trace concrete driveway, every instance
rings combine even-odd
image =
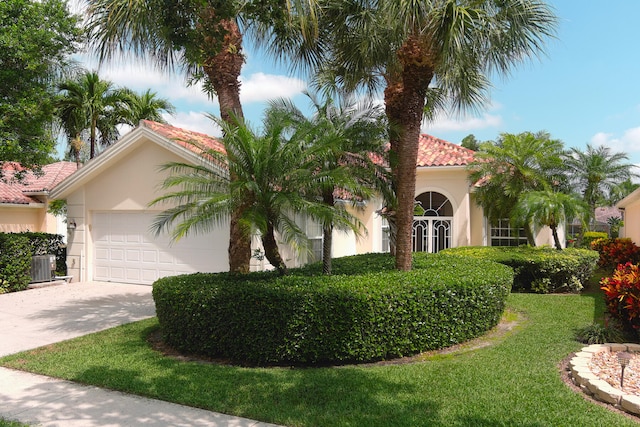
[[[278,427],[273,425],[248,419],[221,414],[166,402],[78,384],[0,367],[0,418],[16,420],[45,427],[126,427],[137,426],[170,427],[182,426],[223,427]],[[155,310],[151,294],[152,286],[92,282],[54,286],[0,295],[0,356],[34,348],[154,316]]]
[[[7,355],[80,336],[150,317],[155,316],[155,308],[151,294],[152,286],[96,282],[84,282],[59,285],[0,295],[0,324],[2,328],[0,335],[0,356]]]

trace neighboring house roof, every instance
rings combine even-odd
[[[0,181],[0,204],[24,204],[43,203],[35,195],[46,195],[59,183],[77,170],[76,164],[72,162],[56,162],[42,167],[42,173],[37,174],[28,170],[22,180],[18,180],[14,179],[16,173],[25,171],[22,167],[15,163],[6,163],[2,165],[3,173],[3,177]]]
[[[426,134],[421,134],[420,137],[417,162],[418,167],[456,166],[465,166],[474,160],[474,151],[466,148]]]
[[[620,211],[617,207],[598,207],[595,211],[595,218],[597,222],[607,223],[609,218],[622,218],[622,215]]]

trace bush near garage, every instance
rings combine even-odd
[[[165,340],[170,345],[179,350],[250,365],[309,365],[354,363],[380,360],[416,354],[428,350],[446,347],[481,335],[496,325],[500,320],[513,278],[511,270],[502,265],[488,261],[442,255],[416,255],[412,272],[401,272],[393,270],[393,258],[387,254],[369,254],[333,260],[334,276],[322,276],[315,274],[319,266],[291,270],[291,275],[283,277],[265,272],[237,275],[227,273],[187,275],[163,278],[154,283],[153,292],[157,314]]]
[[[63,235],[38,232],[22,232],[20,233],[0,233],[2,240],[0,247],[0,289],[0,293],[19,291],[26,289],[31,280],[30,270],[31,266],[31,257],[37,255],[44,255],[51,254],[56,256],[56,274],[61,275],[66,275],[66,247],[63,242]],[[24,250],[24,244],[26,240],[26,256]]]
[[[31,256],[31,249],[28,237],[17,234],[7,233],[0,233],[0,294],[3,293],[25,290],[30,282]]]
[[[640,262],[640,247],[634,244],[630,238],[603,238],[595,240],[591,243],[591,248],[599,253],[598,265],[603,268],[615,269],[620,264],[624,264],[628,262],[635,263]]]
[[[519,247],[462,247],[446,249],[442,252],[447,254],[485,259],[497,262],[511,267],[515,274],[512,291],[541,293],[558,292],[575,292],[581,290],[588,280],[595,268],[599,257],[598,253],[589,249],[569,248],[561,251],[548,247],[535,247],[521,246]]]
[[[39,232],[23,232],[15,234],[24,236],[28,238],[30,243],[31,251],[32,256],[39,255],[55,255],[56,259],[56,275],[63,276],[67,274],[66,259],[66,246],[64,243],[62,235]]]

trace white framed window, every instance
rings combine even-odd
[[[381,221],[381,227],[382,231],[381,236],[381,252],[386,253],[390,252],[390,230],[388,221],[386,218],[382,218]]]
[[[308,261],[310,263],[322,260],[323,244],[323,230],[322,225],[312,220],[308,219],[306,222],[306,227],[305,232],[310,241],[310,245],[311,253],[309,254]]]
[[[490,225],[490,246],[518,246],[527,244],[527,239],[523,228],[512,228],[509,219],[499,219]]]

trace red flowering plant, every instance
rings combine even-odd
[[[636,330],[640,330],[640,264],[627,263],[618,265],[612,276],[603,278],[600,282],[601,288],[604,292],[607,307],[612,316],[620,321],[623,325],[628,326]]]
[[[628,238],[616,238],[612,239],[608,238],[603,238],[592,241],[591,244],[591,249],[599,252],[600,256],[598,263],[599,267],[607,267],[614,268],[620,264],[623,264],[628,262],[635,263],[640,262],[640,247],[634,244],[632,240]]]

